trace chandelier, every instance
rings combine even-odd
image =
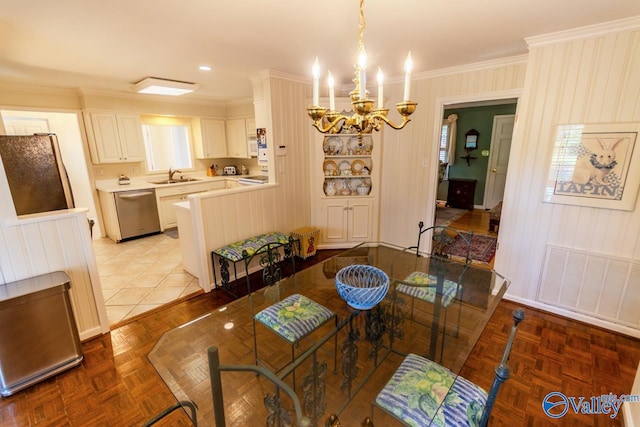
[[[374,130],[378,131],[382,128],[384,123],[395,129],[402,129],[410,120],[409,116],[415,111],[417,104],[409,100],[412,60],[410,51],[407,57],[404,69],[405,73],[404,100],[396,105],[397,110],[402,117],[402,122],[398,124],[393,123],[388,117],[389,110],[383,107],[383,74],[379,67],[377,76],[378,90],[378,105],[374,107],[375,101],[367,98],[368,92],[366,88],[366,74],[367,60],[363,40],[363,35],[366,24],[364,17],[364,0],[360,0],[359,31],[359,40],[357,60],[355,66],[355,87],[350,93],[352,112],[343,113],[337,112],[335,108],[334,81],[330,71],[328,75],[329,97],[329,110],[319,105],[319,79],[320,69],[317,57],[313,67],[313,105],[307,109],[308,114],[314,122],[313,124],[321,133],[338,133],[344,131],[361,134],[370,133]]]

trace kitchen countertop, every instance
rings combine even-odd
[[[155,184],[149,181],[157,181],[167,179],[166,174],[153,176],[130,178],[130,184],[120,185],[118,179],[96,180],[96,189],[105,192],[114,192],[149,189],[166,188],[210,182],[229,180],[237,181],[239,178],[253,176],[255,175],[219,175],[211,177],[194,174],[176,174],[177,179],[181,176],[196,179],[193,181],[187,181],[168,184]]]

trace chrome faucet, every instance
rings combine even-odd
[[[173,177],[175,173],[182,173],[182,171],[178,170],[172,170],[172,168],[170,167],[168,172],[168,176],[169,176],[168,180],[171,181],[173,180]]]

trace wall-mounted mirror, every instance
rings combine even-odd
[[[478,145],[478,141],[479,133],[476,129],[472,129],[465,133],[465,144],[464,149],[469,150],[477,149]]]

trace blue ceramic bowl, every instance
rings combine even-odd
[[[389,278],[383,271],[375,267],[364,265],[350,265],[339,270],[336,275],[335,280],[336,288],[340,296],[353,308],[361,310],[367,310],[376,306],[386,296],[389,286]]]

